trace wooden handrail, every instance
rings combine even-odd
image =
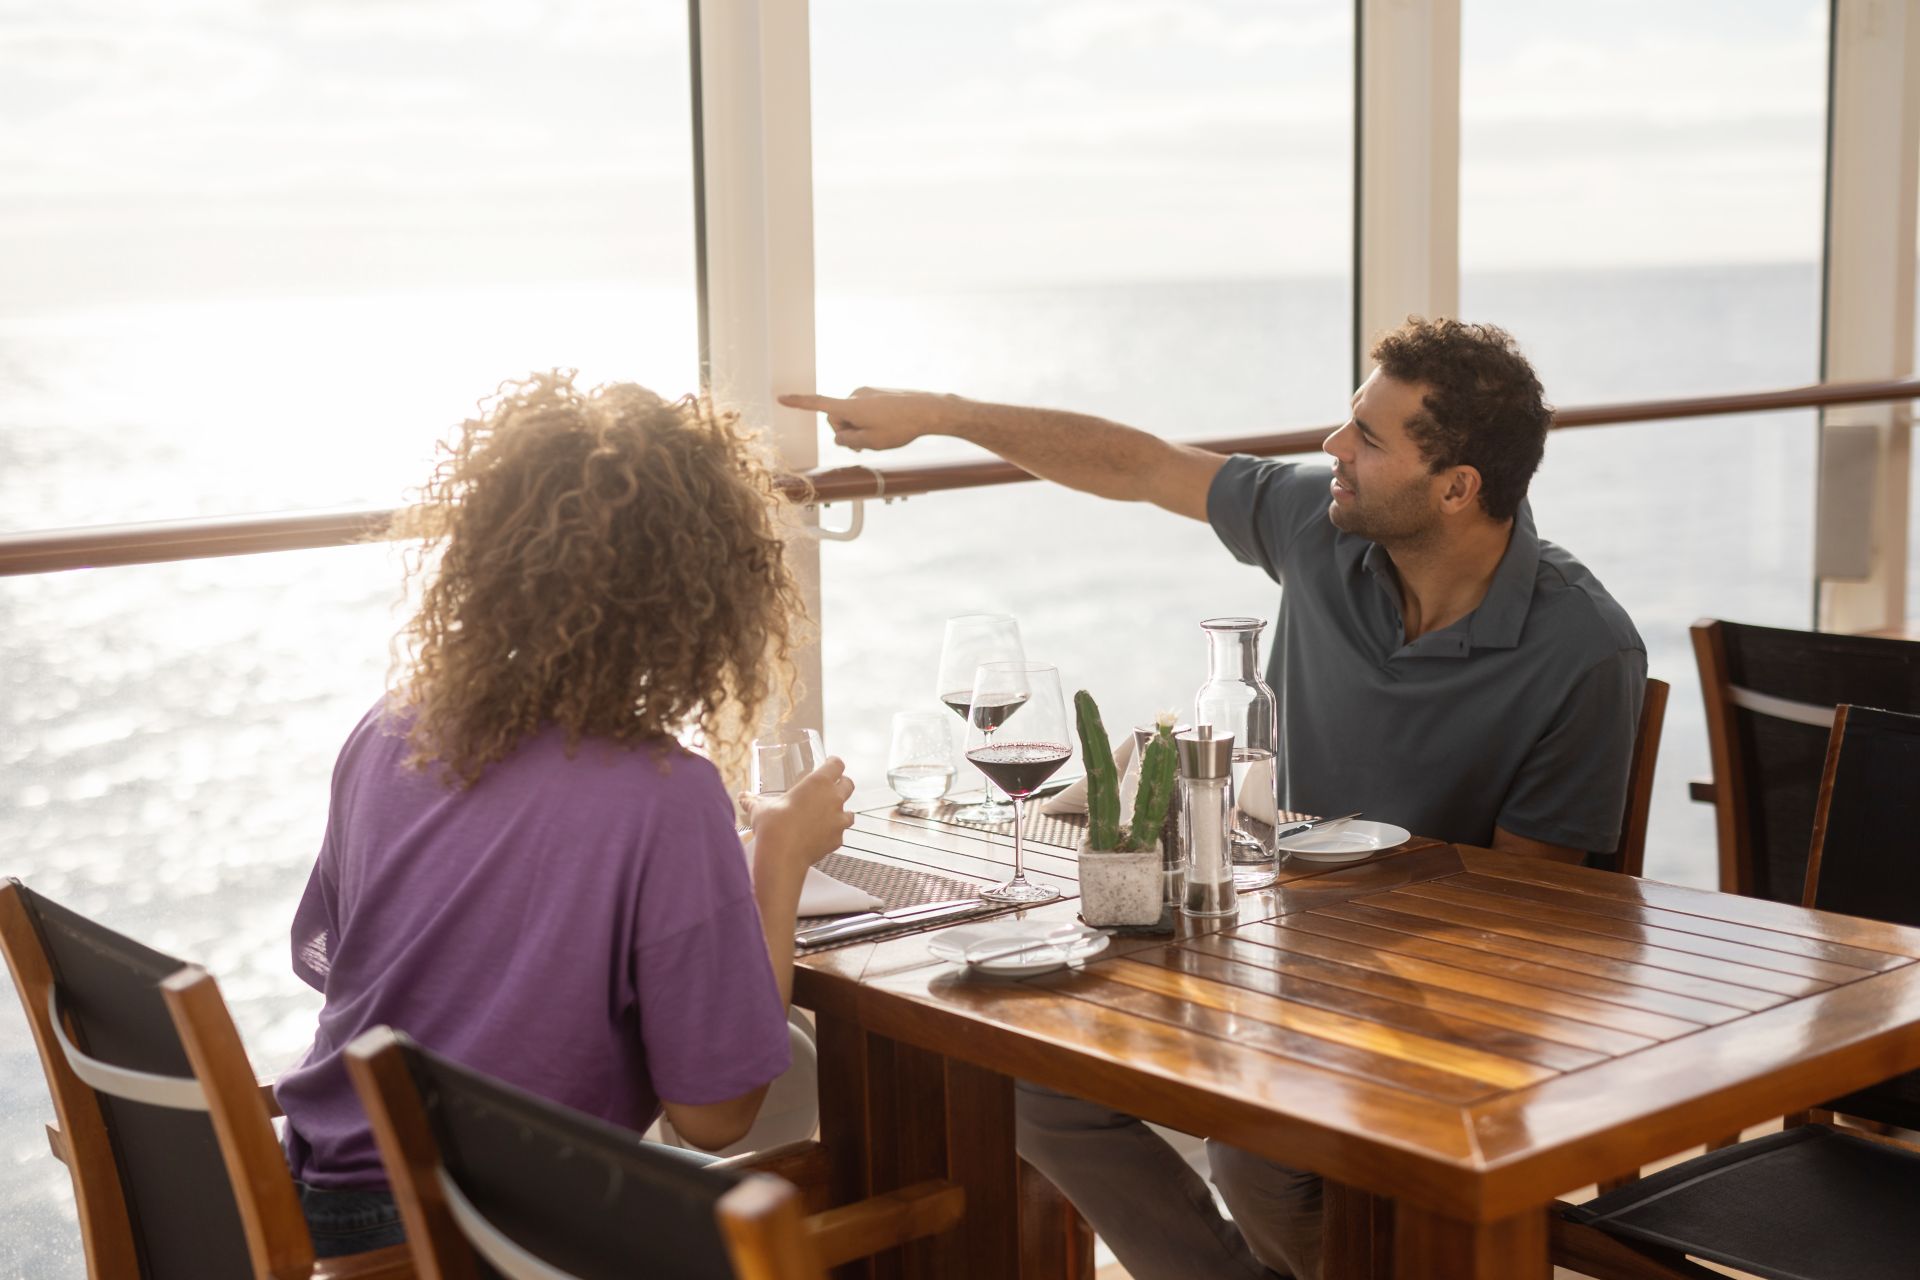
[[[385,538],[394,510],[386,508],[355,509],[211,518],[40,531],[0,536],[0,576],[336,546]],[[1552,426],[1559,429],[1920,398],[1920,378],[1811,385],[1760,392],[1605,404],[1558,410]],[[782,487],[795,496],[810,493],[816,502],[899,497],[1028,481],[1034,476],[998,458],[973,461],[886,468],[843,466],[782,478]],[[1272,433],[1242,435],[1187,442],[1214,451],[1275,457],[1314,452],[1337,424]]]

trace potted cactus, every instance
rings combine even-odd
[[[1087,774],[1088,832],[1080,847],[1081,914],[1089,925],[1148,925],[1159,921],[1164,898],[1161,845],[1161,833],[1175,785],[1175,755],[1171,715],[1162,716],[1142,755],[1138,788],[1128,823],[1121,825],[1120,779],[1112,757],[1110,742],[1093,698],[1083,689],[1074,698],[1077,723]]]

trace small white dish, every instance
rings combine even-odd
[[[1356,819],[1322,830],[1310,830],[1279,839],[1278,848],[1305,862],[1340,863],[1356,861],[1406,842],[1411,836],[1406,829],[1390,824]]]
[[[936,957],[999,976],[1028,976],[1055,971],[1105,950],[1110,940],[1106,934],[1071,922],[1004,921],[946,929],[929,941],[929,949]],[[993,957],[974,960],[969,955]]]

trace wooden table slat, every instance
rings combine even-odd
[[[1547,947],[1559,952],[1567,968],[1583,962],[1568,960],[1568,952],[1673,972],[1785,997],[1812,995],[1835,984],[1683,951],[1532,924],[1523,918],[1472,907],[1463,907],[1409,893],[1395,892],[1369,896],[1363,905],[1419,921],[1417,928],[1444,936],[1449,927],[1461,926]]]
[[[1383,995],[1325,981],[1306,971],[1310,965],[1280,968],[1247,963],[1233,958],[1182,947],[1132,957],[1173,972],[1366,1021],[1560,1071],[1575,1070],[1604,1060],[1613,1054],[1582,1047],[1445,1008],[1433,1001],[1408,1000],[1404,991],[1397,996]]]
[[[1488,891],[1523,902],[1607,916],[1831,962],[1869,971],[1881,971],[1902,965],[1904,956],[1761,926],[1731,922],[1615,898],[1472,873],[1450,878],[1449,885]]]
[[[1435,938],[1420,931],[1420,922],[1371,908],[1337,906],[1280,921],[1282,927],[1378,946],[1386,951],[1433,959],[1448,964],[1590,994],[1628,1006],[1714,1024],[1782,1002],[1783,997],[1643,966],[1622,964],[1572,953],[1580,968],[1568,968],[1569,952],[1495,934],[1463,931],[1449,938]]]
[[[1457,848],[1465,871],[1578,892],[1685,913],[1823,939],[1913,959],[1920,958],[1920,929],[1810,910],[1794,905],[1694,888],[1598,870],[1547,863],[1517,855],[1463,846]]]
[[[1562,930],[1617,939],[1632,944],[1709,957],[1752,968],[1772,970],[1832,985],[1852,981],[1890,965],[1876,962],[1866,966],[1845,964],[1773,948],[1664,927],[1651,921],[1637,922],[1590,911],[1573,910],[1531,901],[1462,884],[1456,876],[1445,881],[1406,887],[1401,893],[1553,926],[1560,937]]]
[[[1569,1000],[1545,988],[1528,988],[1519,983],[1507,984],[1507,995],[1518,991],[1522,995],[1506,1000],[1389,974],[1383,967],[1325,959],[1307,952],[1259,943],[1236,932],[1192,940],[1184,945],[1188,951],[1273,970],[1287,980],[1302,979],[1351,990],[1505,1028],[1541,1039],[1593,1051],[1602,1057],[1643,1048],[1663,1038],[1620,1031],[1606,1025],[1564,1016]],[[1697,1029],[1697,1024],[1665,1019],[1669,1035]],[[1261,924],[1269,936],[1286,936]],[[1482,986],[1497,986],[1492,979],[1480,978]],[[1428,965],[1429,973],[1442,966]]]
[[[1356,1047],[1343,1041],[1323,1038],[1274,1022],[1245,1018],[1210,1005],[1195,1004],[1109,975],[1113,966],[1103,965],[1082,975],[1049,977],[1037,983],[1095,1005],[1255,1048],[1280,1058],[1392,1086],[1449,1103],[1462,1104],[1495,1096],[1500,1088],[1484,1080]]]
[[[1509,1089],[1550,1079],[1556,1072],[1533,1063],[1436,1036],[1400,1030],[1379,1022],[1273,996],[1242,987],[1197,978],[1127,957],[1096,966],[1100,976],[1180,999],[1400,1060],[1425,1062]]]
[[[1319,958],[1352,969],[1375,972],[1396,981],[1414,982],[1425,993],[1454,992],[1516,1008],[1545,1012],[1563,1020],[1620,1033],[1644,1043],[1667,1039],[1737,1015],[1739,1011],[1724,1007],[1719,1018],[1683,1017],[1648,1010],[1590,994],[1591,989],[1613,989],[1596,979],[1579,992],[1557,984],[1545,968],[1494,956],[1484,970],[1366,944],[1264,921],[1233,930],[1234,940],[1245,945],[1272,948],[1289,955]],[[1471,956],[1459,948],[1434,947],[1433,952],[1459,962]],[[1368,926],[1347,926],[1363,937]]]

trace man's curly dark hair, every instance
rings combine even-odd
[[[1406,425],[1432,472],[1459,465],[1473,466],[1482,477],[1481,504],[1491,518],[1501,521],[1513,518],[1543,457],[1545,436],[1553,416],[1539,380],[1509,333],[1497,326],[1412,318],[1378,340],[1371,355],[1384,374],[1402,382],[1426,386],[1422,409]]]

